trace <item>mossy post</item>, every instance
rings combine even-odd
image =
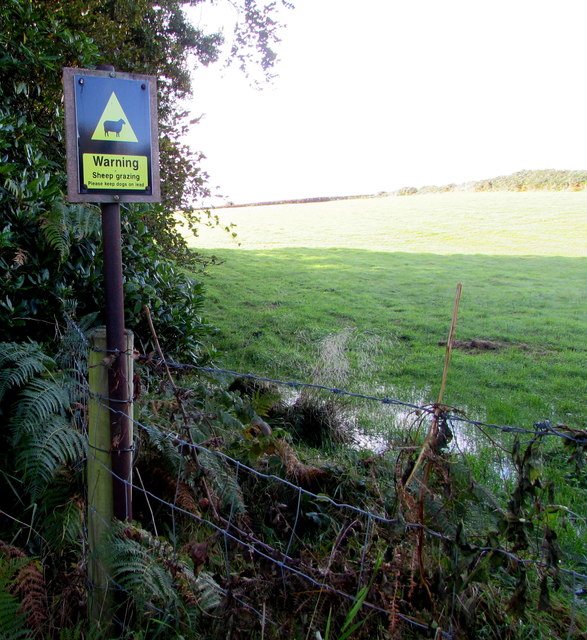
[[[90,336],[91,349],[89,355],[89,385],[90,391],[88,416],[87,512],[89,557],[88,568],[88,580],[90,588],[89,616],[93,626],[106,630],[111,625],[114,608],[114,589],[110,580],[108,568],[103,556],[104,539],[114,516],[114,479],[112,475],[112,451],[111,418],[108,403],[108,374],[111,363],[106,348],[106,328],[98,328]],[[126,358],[126,369],[129,373],[128,379],[127,398],[132,399],[132,370],[133,332],[125,331],[126,346],[120,357]],[[132,415],[132,404],[129,403],[129,415]]]

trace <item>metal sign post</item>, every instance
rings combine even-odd
[[[102,204],[103,263],[106,322],[106,341],[107,359],[110,364],[108,372],[110,417],[111,451],[111,465],[113,474],[114,516],[120,520],[132,519],[132,446],[133,440],[132,425],[129,421],[129,379],[132,375],[127,366],[128,359],[124,357],[126,343],[124,321],[124,298],[122,276],[121,229],[120,222],[120,204]]]
[[[102,220],[106,327],[106,360],[109,364],[110,446],[113,481],[114,516],[120,520],[131,519],[132,426],[129,420],[129,380],[132,375],[126,364],[125,349],[123,274],[121,243],[120,202],[153,202],[160,201],[158,140],[156,110],[156,77],[116,72],[112,66],[96,70],[65,68],[63,72],[65,107],[68,190],[68,201],[101,203]]]

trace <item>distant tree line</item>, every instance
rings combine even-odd
[[[426,186],[421,188],[405,187],[396,191],[393,195],[407,195],[461,191],[473,191],[477,192],[490,191],[510,191],[514,192],[531,191],[581,191],[587,187],[587,171],[577,170],[525,170],[504,176],[459,184],[450,184],[442,186]]]

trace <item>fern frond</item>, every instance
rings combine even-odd
[[[59,640],[83,640],[83,632],[81,627],[81,623],[78,623],[78,625],[71,629],[60,629],[59,634]]]
[[[0,347],[0,400],[11,388],[16,390],[7,426],[11,433],[11,443],[16,451],[16,468],[24,474],[24,480],[30,495],[35,499],[52,479],[60,465],[74,463],[82,458],[85,448],[84,436],[71,426],[70,409],[74,382],[61,374],[48,375],[55,364],[54,360],[45,355],[38,344],[3,343]]]
[[[25,614],[22,609],[20,600],[15,592],[15,588],[18,584],[15,579],[18,575],[28,564],[29,560],[22,551],[12,546],[0,541],[0,637],[4,640],[17,640],[21,638],[30,637],[31,630],[27,627]]]
[[[0,584],[0,637],[4,640],[17,640],[28,637],[31,631],[27,629],[25,617],[19,609],[20,604],[17,598],[5,590],[5,585]]]
[[[175,493],[175,504],[188,512],[200,515],[200,511],[196,503],[192,488],[186,482],[178,482]]]
[[[34,342],[28,343],[0,343],[0,402],[8,391],[14,387],[21,387],[36,376],[49,370],[55,365],[54,360],[42,352],[40,345]]]
[[[59,632],[58,640],[104,640],[104,630],[99,627],[85,628],[84,622],[78,622],[77,626],[70,628],[62,628]]]
[[[130,594],[138,611],[175,611],[180,612],[180,616],[190,626],[203,610],[208,610],[217,606],[221,599],[220,588],[210,575],[203,572],[196,577],[188,562],[181,557],[167,541],[157,537],[145,530],[121,523],[114,528],[114,533],[107,545],[106,552],[114,581]]]
[[[70,408],[70,395],[64,380],[60,379],[49,379],[37,378],[29,381],[25,387],[20,391],[17,405],[10,422],[11,426],[20,433],[24,433],[35,430],[45,423],[55,414],[62,415]]]
[[[198,607],[205,611],[210,611],[219,605],[221,601],[221,594],[220,587],[210,574],[205,572],[201,572],[196,579],[194,583],[194,591],[196,595]]]
[[[202,612],[208,612],[219,606],[222,600],[222,593],[219,586],[210,574],[202,572],[192,581],[181,588],[182,596],[186,604],[185,613],[186,617],[185,626],[190,629],[197,629],[201,621]]]
[[[101,230],[101,219],[98,211],[94,206],[83,204],[78,204],[68,206],[68,218],[70,229],[72,229],[75,235],[75,239],[79,241],[85,238],[97,238]]]
[[[68,257],[71,245],[70,240],[68,206],[61,202],[57,202],[45,215],[40,225],[43,236],[49,246],[57,251],[59,254],[61,262],[64,262]]]
[[[171,573],[167,569],[161,561],[161,550],[155,550],[140,542],[144,539],[149,539],[154,542],[155,538],[143,530],[126,528],[117,528],[109,541],[106,552],[107,560],[114,582],[130,595],[134,601],[138,611],[156,608],[178,608],[179,600]]]
[[[14,579],[13,588],[15,595],[20,596],[20,609],[26,616],[30,628],[36,631],[41,630],[49,615],[48,606],[47,589],[42,568],[40,562],[30,559],[18,572]]]
[[[280,400],[279,394],[274,389],[268,388],[270,389],[257,388],[253,393],[250,401],[253,411],[259,416],[266,418],[271,410]]]
[[[17,547],[10,545],[6,543],[2,540],[0,540],[0,555],[5,556],[8,558],[27,558],[26,554]]]
[[[43,236],[49,246],[58,252],[62,263],[67,259],[71,250],[72,240],[79,241],[87,237],[97,237],[100,227],[100,219],[93,208],[84,204],[74,205],[68,205],[62,202],[57,202],[45,215],[40,224]]]
[[[82,498],[78,495],[71,496],[71,479],[68,474],[59,474],[56,481],[53,481],[42,495],[43,504],[48,515],[43,522],[43,535],[49,544],[52,550],[61,553],[65,551],[74,553],[80,550],[82,543],[84,530],[83,525],[84,504]]]
[[[207,474],[207,477],[211,480],[215,492],[219,497],[224,508],[229,509],[235,514],[243,514],[246,510],[243,494],[237,478],[233,469],[228,466],[224,460],[210,452],[204,451],[198,452],[198,461]]]
[[[151,426],[148,430],[141,431],[143,435],[146,439],[145,450],[150,448],[154,449],[170,464],[175,472],[179,469],[182,461],[182,456],[170,433],[162,430],[155,426]]]
[[[16,468],[23,473],[23,478],[29,494],[35,500],[54,477],[58,468],[63,465],[74,464],[84,457],[86,440],[83,435],[71,427],[70,421],[63,416],[54,414],[49,416],[46,421],[24,435],[20,440],[18,444],[16,459]]]

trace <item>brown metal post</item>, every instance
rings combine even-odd
[[[126,349],[124,322],[124,303],[122,265],[120,207],[118,203],[102,203],[101,207],[102,213],[102,222],[106,327],[107,357],[110,365],[108,374],[109,388],[112,469],[113,473],[114,516],[121,521],[132,519],[132,493],[131,484],[132,456],[132,429],[129,423],[129,374],[124,353]]]
[[[116,518],[123,521],[132,518],[132,490],[131,486],[132,454],[132,430],[129,424],[129,388],[127,360],[123,355],[126,346],[125,332],[121,237],[120,207],[119,203],[102,203],[103,268],[104,280],[107,348],[110,365],[108,374],[110,415],[111,447],[111,464],[113,475],[113,511]],[[116,67],[110,65],[99,65],[98,70],[114,72]]]

